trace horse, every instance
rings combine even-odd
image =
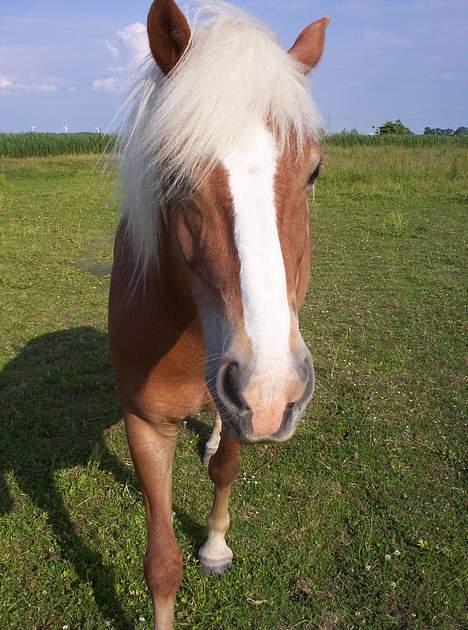
[[[150,53],[141,75],[129,95],[119,141],[123,201],[121,217],[116,235],[109,301],[109,330],[110,348],[130,451],[144,498],[148,537],[143,571],[153,604],[156,629],[172,629],[176,596],[183,574],[183,561],[172,528],[172,465],[179,422],[208,406],[217,412],[213,432],[206,446],[205,458],[214,488],[214,500],[208,519],[208,539],[199,551],[199,561],[204,572],[221,574],[232,565],[233,553],[224,539],[229,526],[228,501],[232,485],[240,473],[239,451],[242,444],[290,440],[313,394],[315,381],[312,357],[300,333],[298,317],[309,283],[311,251],[308,198],[321,167],[320,117],[310,94],[308,75],[322,57],[328,17],[309,24],[287,52],[268,28],[242,10],[215,0],[201,3],[190,20],[173,0],[155,0],[149,11],[147,25]]]

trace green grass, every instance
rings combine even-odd
[[[359,134],[344,132],[342,133],[332,134],[325,137],[325,145],[344,147],[365,146],[379,147],[400,146],[410,148],[455,147],[468,147],[468,136],[447,136],[425,135],[390,135],[386,134],[381,136]]]
[[[87,133],[35,133],[0,133],[0,156],[13,158],[34,157],[44,157],[71,154],[97,154],[106,152],[115,145],[115,136],[107,134]]]
[[[52,133],[0,133],[0,156],[15,158],[56,156],[63,155],[96,154],[106,153],[114,147],[116,138],[115,134],[75,133],[60,134]],[[325,144],[329,146],[349,147],[354,146],[369,146],[376,147],[401,146],[414,148],[433,147],[463,147],[468,148],[468,136],[446,137],[448,136],[388,135],[379,137],[349,133],[330,134],[324,138]]]
[[[295,439],[284,445],[243,448],[242,475],[233,492],[229,541],[235,553],[235,567],[221,579],[201,576],[194,553],[204,538],[212,488],[199,457],[199,444],[208,431],[203,417],[190,419],[181,429],[174,471],[175,530],[185,558],[185,577],[177,602],[178,628],[253,629],[451,629],[465,627],[464,598],[466,515],[463,480],[466,368],[462,343],[466,331],[463,227],[466,223],[468,157],[464,148],[338,147],[327,145],[324,172],[316,186],[316,204],[312,212],[315,245],[311,289],[302,319],[304,335],[315,357],[318,385],[316,397]],[[76,260],[108,260],[110,246],[105,238],[114,231],[116,210],[108,201],[114,184],[110,176],[102,178],[96,156],[0,161],[0,394],[1,420],[0,463],[3,474],[0,492],[0,629],[50,629],[150,628],[151,611],[141,567],[145,541],[144,514],[121,424],[106,343],[106,301],[109,280],[81,272]]]

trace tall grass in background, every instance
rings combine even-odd
[[[109,134],[87,133],[64,133],[60,134],[54,133],[0,133],[0,156],[13,158],[36,157],[43,157],[68,154],[99,154],[110,150],[115,145],[115,135]]]
[[[73,154],[99,154],[108,152],[115,147],[116,134],[78,133],[57,134],[53,133],[0,133],[0,156],[12,158],[39,157]],[[355,146],[401,146],[411,148],[438,147],[468,147],[468,136],[440,136],[394,135],[376,136],[362,135],[351,133],[341,133],[324,136],[323,141],[325,145],[336,146],[345,148]]]
[[[373,135],[366,135],[351,133],[338,133],[324,136],[323,142],[328,145],[343,147],[354,146],[401,146],[411,148],[438,147],[448,147],[452,146],[461,147],[468,147],[468,136],[447,136],[425,135],[383,135],[379,136]]]

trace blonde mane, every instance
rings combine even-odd
[[[170,75],[164,76],[151,56],[147,59],[124,105],[126,113],[118,140],[123,190],[122,217],[125,221],[131,247],[142,272],[157,255],[161,222],[168,199],[182,188],[195,188],[211,171],[219,159],[248,139],[252,129],[260,121],[266,121],[274,131],[279,148],[283,150],[294,130],[299,152],[306,137],[316,137],[320,127],[320,118],[309,93],[308,79],[303,68],[284,50],[274,34],[257,20],[239,9],[220,1],[194,2],[195,10],[190,18],[192,33],[191,41],[184,55]]]

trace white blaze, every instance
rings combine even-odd
[[[244,148],[233,151],[222,160],[228,173],[230,189],[233,201],[235,225],[235,240],[240,261],[240,280],[246,332],[250,338],[258,368],[271,367],[271,362],[283,363],[289,353],[290,317],[285,268],[277,226],[275,195],[275,179],[277,167],[277,150],[273,136],[264,125],[257,125]]]

